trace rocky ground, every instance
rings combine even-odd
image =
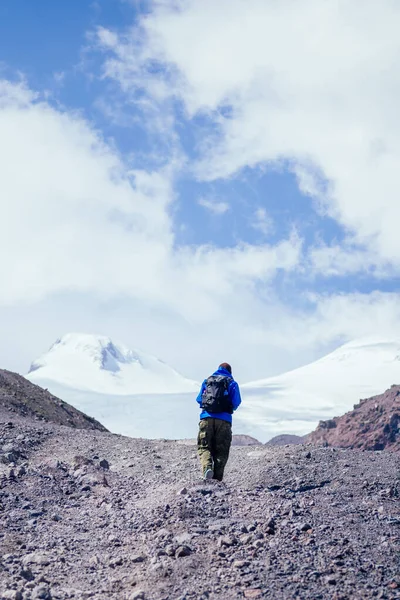
[[[353,600],[400,598],[399,554],[400,546],[400,505],[399,454],[297,446],[273,447],[233,447],[224,484],[200,481],[195,447],[177,442],[137,440],[93,430],[78,430],[0,412],[0,599],[62,599],[169,600],[258,598],[283,599],[299,598]]]

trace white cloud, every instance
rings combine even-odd
[[[242,245],[223,249],[212,246],[177,247],[175,243],[170,207],[174,200],[175,163],[155,172],[133,169],[126,165],[113,147],[80,116],[57,110],[23,85],[1,82],[0,87],[0,163],[2,167],[0,182],[0,322],[2,331],[11,337],[7,314],[14,314],[12,331],[16,331],[18,318],[28,306],[43,318],[44,307],[50,298],[58,298],[52,309],[57,315],[57,336],[69,329],[77,329],[68,306],[81,296],[92,298],[93,306],[104,303],[119,305],[127,300],[137,313],[128,319],[131,334],[118,337],[134,337],[133,344],[157,353],[158,348],[166,349],[191,334],[204,343],[209,337],[208,328],[219,327],[221,338],[208,353],[214,357],[241,337],[255,315],[262,313],[263,305],[253,290],[258,286],[268,286],[278,271],[293,271],[300,260],[301,240],[293,236],[274,245]],[[96,319],[79,315],[79,328],[87,321],[91,323],[90,329],[104,331],[104,317],[99,309],[93,308]],[[32,322],[35,338],[43,335]],[[140,341],[133,336],[135,328],[141,331]],[[194,352],[195,357],[204,354],[199,345]],[[180,357],[186,352],[183,342],[179,350]],[[160,340],[160,330],[169,342]],[[23,339],[27,332],[22,330],[18,337]],[[54,323],[45,328],[54,331]],[[170,349],[164,356],[175,353]]]
[[[323,244],[318,247],[314,247],[309,250],[307,270],[313,274],[318,274],[326,277],[343,276],[347,276],[357,274],[361,274],[378,279],[390,278],[397,273],[392,264],[384,260],[380,254],[373,248],[360,248],[356,246],[352,246],[346,242],[341,246],[337,244],[329,246]]]
[[[215,215],[222,215],[229,211],[230,205],[226,202],[204,197],[202,197],[198,200],[198,204],[209,211]]]
[[[47,103],[35,101],[31,91],[3,85],[0,115],[0,162],[4,168],[0,184],[1,209],[0,234],[0,253],[9,258],[1,262],[1,281],[0,304],[37,300],[51,293],[68,290],[96,292],[105,296],[127,294],[145,301],[159,303],[192,318],[203,318],[203,307],[207,304],[218,310],[218,298],[248,284],[249,279],[273,276],[276,268],[294,268],[298,257],[298,241],[281,242],[276,248],[243,246],[232,251],[208,247],[175,249],[169,206],[173,199],[174,164],[155,173],[128,169],[114,149],[106,145],[99,134],[77,115],[58,112]],[[208,290],[209,297],[202,300],[208,282],[214,279],[220,263],[225,268],[218,276],[220,284]],[[186,276],[193,280],[189,290],[186,285]],[[207,281],[196,284],[198,274]]]
[[[214,118],[218,127],[207,145],[197,171],[203,179],[226,177],[243,167],[284,159],[298,177],[301,189],[317,198],[320,208],[348,229],[358,244],[369,246],[371,239],[382,260],[400,265],[400,238],[397,225],[400,219],[400,181],[396,173],[400,158],[400,126],[397,113],[400,90],[400,73],[396,66],[400,59],[400,6],[392,0],[355,2],[351,3],[283,0],[278,3],[271,0],[207,0],[186,0],[178,2],[158,1],[153,3],[153,11],[141,21],[140,37],[136,29],[122,37],[114,36],[109,40],[103,31],[103,45],[113,52],[106,64],[106,75],[116,78],[126,91],[140,86],[157,102],[174,97],[182,100],[189,116],[203,113]],[[228,118],[221,118],[221,107],[231,107]],[[159,64],[156,78],[147,67]]]
[[[265,236],[269,235],[273,229],[273,221],[264,207],[258,207],[255,211],[253,217],[251,221],[251,226],[256,230],[261,232]]]

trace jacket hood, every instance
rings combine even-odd
[[[220,368],[212,374],[215,376],[223,376],[233,378],[232,374],[227,370],[223,368]]]

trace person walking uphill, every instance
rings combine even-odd
[[[232,437],[232,415],[241,403],[241,397],[239,387],[232,376],[232,367],[227,363],[222,363],[214,374],[205,380],[196,399],[201,409],[198,438],[197,440],[198,450],[204,478],[222,481],[225,467],[228,460]]]

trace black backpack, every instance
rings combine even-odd
[[[233,413],[233,409],[231,401],[228,394],[229,386],[233,379],[229,377],[220,375],[216,376],[212,375],[206,381],[206,386],[202,396],[201,408],[211,413],[218,413],[225,412],[231,414]]]

